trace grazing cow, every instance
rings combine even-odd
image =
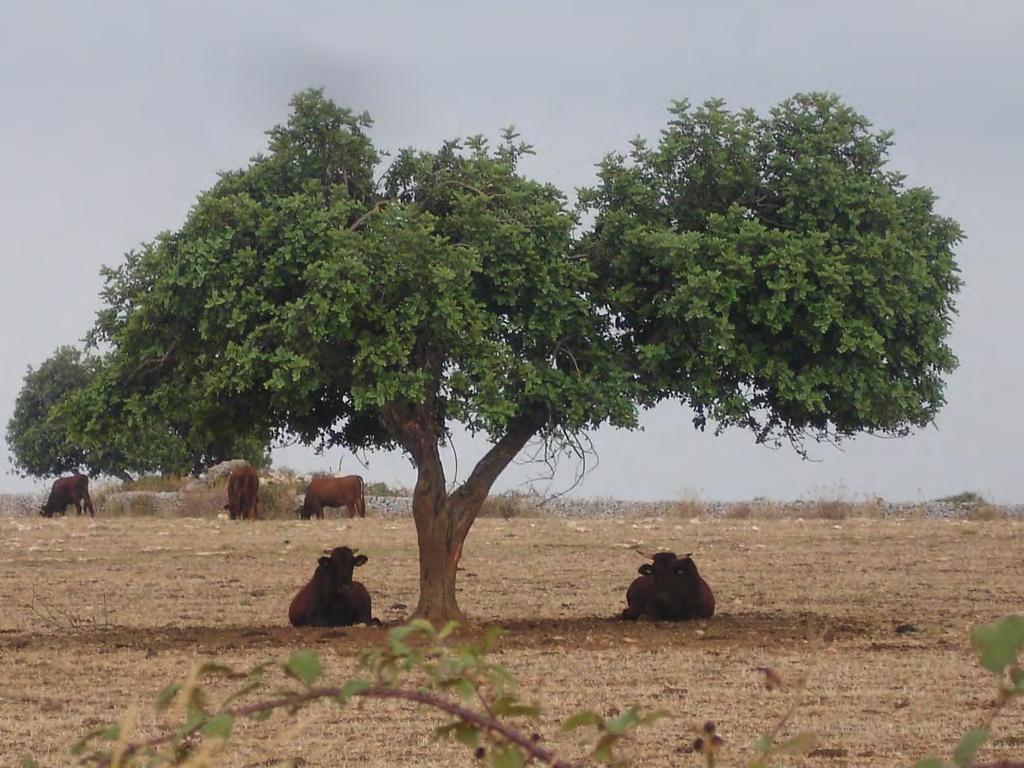
[[[708,584],[699,574],[697,567],[689,554],[679,557],[669,551],[653,555],[652,562],[641,565],[639,569],[640,577],[634,580],[627,590],[627,607],[620,616],[624,619],[635,620],[645,615],[653,619],[674,621],[698,618],[709,618],[714,614],[715,602],[713,594]]]
[[[233,470],[229,476],[227,489],[228,497],[228,502],[223,508],[227,510],[231,519],[257,519],[259,478],[255,469],[249,466],[242,466]]]
[[[77,473],[69,477],[58,478],[52,485],[47,501],[41,509],[40,514],[45,517],[52,517],[58,513],[63,515],[68,505],[74,504],[79,515],[83,513],[82,501],[84,501],[86,511],[94,518],[95,512],[88,490],[88,476]]]
[[[368,559],[366,555],[355,555],[356,550],[344,546],[333,549],[330,554],[319,558],[317,567],[311,579],[294,597],[289,608],[289,621],[294,626],[348,626],[356,623],[375,624],[380,625],[380,621],[371,617],[371,597],[362,583],[352,580],[354,568],[365,564]]]
[[[324,514],[323,507],[346,507],[349,517],[366,517],[364,491],[364,483],[362,477],[357,475],[350,475],[341,477],[319,477],[312,479],[307,488],[303,503],[297,514],[303,519],[309,519],[314,516],[323,520]]]

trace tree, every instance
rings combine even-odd
[[[370,118],[336,106],[316,90],[296,94],[288,122],[269,131],[269,150],[200,195],[181,229],[162,234],[106,273],[105,303],[91,337],[113,351],[78,403],[86,413],[173,413],[204,435],[292,433],[308,444],[403,448],[417,468],[413,505],[420,555],[420,599],[415,614],[436,621],[460,616],[454,585],[463,543],[495,479],[531,439],[562,446],[603,423],[634,428],[638,409],[672,396],[694,405],[699,419],[753,427],[759,440],[848,434],[865,429],[896,433],[930,421],[942,401],[942,374],[956,364],[945,343],[958,282],[951,249],[961,236],[955,224],[932,213],[929,192],[902,189],[900,177],[883,170],[888,135],[870,133],[866,122],[831,96],[797,97],[761,121],[751,113],[729,114],[716,102],[694,112],[679,104],[657,150],[636,141],[632,157],[608,156],[598,185],[581,196],[597,217],[592,231],[576,237],[580,219],[557,188],[522,177],[517,161],[532,149],[509,130],[493,150],[482,137],[446,142],[436,152],[401,151],[374,183],[380,159],[366,134]],[[493,445],[461,484],[448,494],[439,451],[455,422],[488,436]]]
[[[128,418],[125,409],[91,411],[82,407],[83,402],[108,373],[102,358],[83,354],[74,347],[62,346],[36,370],[29,367],[7,428],[7,440],[17,469],[25,475],[45,477],[83,469],[91,475],[104,474],[126,481],[132,481],[131,472],[159,471],[165,473],[182,473],[199,470],[226,458],[245,457],[258,466],[267,462],[268,437],[227,433],[211,438],[200,446],[191,446],[181,437],[190,430],[153,417],[153,413],[133,410],[140,418]],[[87,422],[91,425],[90,438],[81,438],[80,433]]]

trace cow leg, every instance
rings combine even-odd
[[[87,510],[91,517],[95,518],[95,511],[93,505],[91,501],[91,497],[86,493],[84,497],[85,506],[86,512]]]
[[[81,499],[76,498],[74,501],[75,506],[77,515],[80,516],[83,514]]]

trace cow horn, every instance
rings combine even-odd
[[[693,553],[694,552],[690,552],[683,555],[676,559],[687,559],[692,557]]]

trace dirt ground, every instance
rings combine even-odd
[[[745,765],[755,742],[797,695],[801,704],[785,732],[812,730],[819,736],[817,751],[788,764],[820,766],[908,766],[926,754],[948,755],[958,736],[978,721],[993,698],[994,683],[973,659],[969,628],[1024,609],[1024,521],[716,520],[697,518],[640,520],[481,519],[470,534],[463,556],[459,600],[474,621],[473,632],[496,622],[507,629],[498,656],[544,709],[536,729],[547,746],[570,758],[582,755],[580,740],[558,733],[558,722],[581,708],[612,712],[633,703],[670,710],[672,716],[642,731],[631,749],[641,766],[701,765],[689,748],[692,724],[713,719],[726,742],[725,765]],[[375,616],[397,624],[416,602],[417,571],[414,527],[408,519],[233,522],[215,519],[71,519],[0,519],[0,765],[13,765],[29,754],[48,767],[74,764],[66,748],[81,734],[137,708],[141,735],[158,732],[151,701],[166,683],[184,677],[196,659],[216,659],[240,668],[284,658],[299,646],[320,651],[328,683],[354,674],[358,652],[383,641],[385,629],[292,629],[287,622],[288,601],[311,574],[321,549],[347,543],[370,556],[357,575],[373,594]],[[286,760],[304,766],[470,765],[474,760],[464,747],[431,740],[440,716],[414,707],[367,702],[343,710],[323,703],[292,718],[279,714],[266,723],[239,724],[221,766],[270,766]],[[624,592],[642,560],[629,545],[692,552],[716,594],[719,611],[712,620],[679,624],[627,623],[612,619],[624,606]],[[1024,757],[1024,707],[1018,706],[999,719],[987,757]],[[788,679],[808,676],[804,690],[766,691],[759,667],[771,667]]]

